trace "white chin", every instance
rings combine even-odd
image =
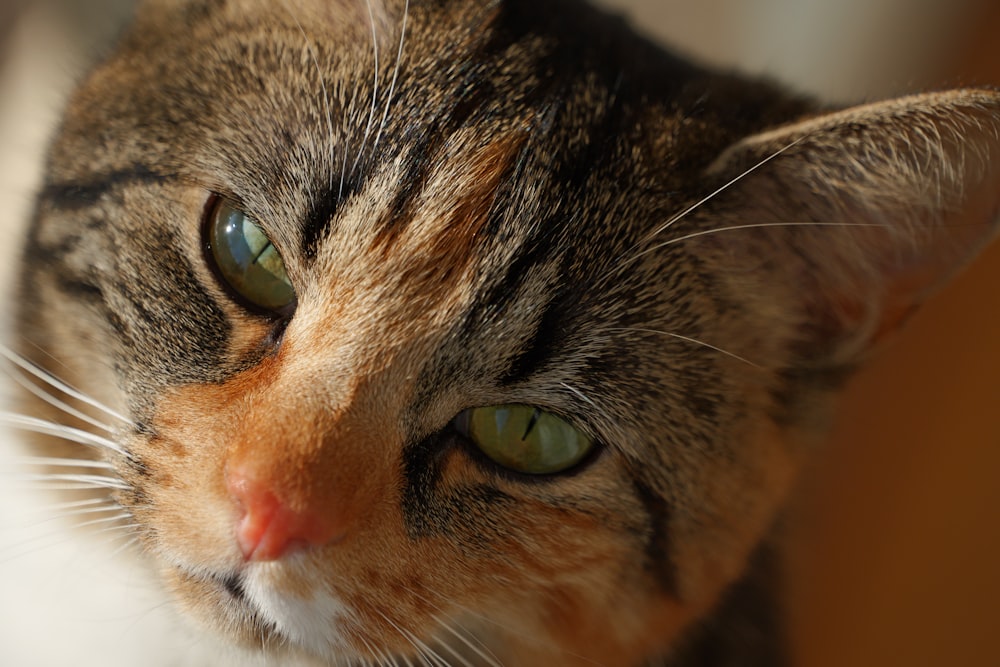
[[[275,572],[273,564],[252,565],[246,572],[242,582],[244,591],[253,606],[265,621],[272,623],[277,632],[292,645],[317,657],[332,659],[353,653],[340,630],[349,612],[344,604],[321,583],[307,592],[304,597],[294,592],[281,590],[280,577],[272,576]]]

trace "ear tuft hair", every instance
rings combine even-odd
[[[797,286],[805,296],[802,307],[805,328],[825,339],[827,358],[819,363],[850,364],[879,337],[899,325],[932,291],[995,236],[1000,210],[1000,93],[986,90],[966,90],[916,96],[835,112],[744,139],[725,151],[710,168],[708,175],[729,180],[744,174],[706,207],[713,218],[739,219],[740,223],[756,227],[754,236],[717,234],[711,243],[728,244],[727,253],[747,252],[774,260],[768,263],[778,279]]]

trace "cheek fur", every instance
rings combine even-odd
[[[149,504],[132,509],[146,527],[147,542],[171,571],[170,578],[190,607],[235,637],[255,637],[264,629],[314,654],[335,655],[338,650],[371,657],[371,645],[405,655],[414,650],[408,636],[446,639],[453,624],[478,626],[480,635],[517,664],[543,664],[550,659],[565,660],[567,651],[619,660],[625,651],[641,651],[664,636],[664,625],[675,633],[695,609],[650,593],[652,576],[638,554],[650,532],[648,513],[630,490],[630,480],[613,465],[596,465],[557,492],[542,484],[522,484],[487,472],[459,447],[443,445],[432,477],[407,478],[403,463],[404,435],[393,427],[391,400],[382,394],[405,385],[396,377],[370,378],[338,392],[338,408],[330,409],[328,392],[296,392],[292,342],[283,351],[225,384],[182,387],[164,398],[153,424],[156,436],[132,447],[148,474],[133,481]],[[257,468],[284,503],[340,517],[344,534],[335,542],[264,563],[246,562],[235,539],[240,510],[225,483],[226,473],[236,463]],[[420,483],[422,525],[415,525],[404,506]],[[226,593],[226,580],[241,580],[243,602]],[[604,616],[608,608],[620,609],[614,631],[609,631]]]

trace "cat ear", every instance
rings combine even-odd
[[[743,256],[764,266],[800,306],[798,327],[808,332],[813,353],[827,358],[817,363],[852,363],[873,342],[895,327],[938,286],[995,235],[1000,209],[1000,92],[958,91],[910,97],[829,114],[748,138],[727,149],[708,170],[710,175],[729,183],[706,207],[717,233],[706,234],[705,240],[724,252],[722,261],[738,267]],[[727,227],[747,227],[743,233],[722,232]]]

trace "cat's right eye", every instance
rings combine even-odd
[[[594,440],[565,420],[552,413],[533,406],[515,404],[473,408],[462,412],[452,422],[460,434],[470,439],[481,452],[498,464],[512,471],[532,475],[543,475],[564,472],[579,464],[594,447]]]
[[[281,256],[260,225],[225,199],[219,197],[209,209],[206,230],[206,240],[208,248],[208,258],[220,280],[247,305],[253,308],[285,316],[294,306],[296,297]]]

